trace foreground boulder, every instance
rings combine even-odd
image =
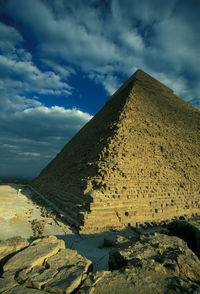
[[[124,293],[129,294],[135,293],[140,294],[156,294],[187,293],[196,294],[200,293],[200,261],[194,252],[188,248],[187,243],[178,237],[170,236],[165,233],[157,233],[150,231],[143,234],[130,229],[124,232],[114,232],[104,240],[103,247],[108,246],[114,248],[110,251],[109,258],[109,271],[92,272],[92,262],[78,254],[77,251],[65,248],[64,240],[58,240],[55,236],[51,236],[35,240],[27,247],[18,252],[13,256],[4,264],[2,277],[0,279],[0,293],[9,294],[50,293],[107,294],[120,294]]]
[[[147,270],[143,272],[137,273],[135,271],[135,267],[129,266],[123,270],[119,270],[112,272],[102,272],[98,273],[94,276],[88,277],[83,286],[76,292],[79,294],[114,294],[124,294],[122,293],[131,294],[135,293],[140,294],[176,294],[174,293],[184,294],[188,293],[195,294],[200,294],[200,286],[195,283],[184,278],[171,275],[163,274],[159,273],[159,271],[155,272],[150,272]]]
[[[168,225],[168,228],[172,234],[179,237],[185,241],[186,241],[190,249],[195,252],[195,253],[200,259],[200,217],[196,217],[196,218],[185,221],[186,220],[176,220],[172,222]]]
[[[128,244],[128,238],[120,241],[110,253],[109,264],[110,271],[99,272],[95,274],[89,274],[77,293],[82,294],[101,294],[99,293],[109,294],[113,293],[118,294],[124,293],[129,294],[135,293],[139,294],[152,293],[164,294],[179,293],[200,293],[200,262],[196,255],[190,250],[184,241],[176,237],[158,233],[154,233],[152,234],[140,235],[137,241],[130,237]]]
[[[59,249],[64,248],[65,248],[65,244],[63,240],[58,240],[55,236],[51,236],[43,239],[38,239],[32,242],[30,246],[12,257],[9,260],[4,266],[3,269],[4,273],[3,276],[13,280],[16,278],[16,274],[25,269],[30,269],[30,270],[36,266],[42,266],[43,263],[45,259],[49,257],[58,253]]]
[[[34,289],[28,288],[13,281],[11,281],[7,279],[0,278],[0,293],[9,294],[44,294],[48,292],[41,291]]]
[[[6,240],[0,240],[0,264],[3,264],[4,260],[6,260],[6,257],[8,257],[20,250],[28,246],[29,244],[27,240],[23,238],[18,236],[19,237],[13,237]]]
[[[3,268],[3,274],[0,280],[0,293],[56,293],[72,293],[87,276],[87,272],[92,269],[92,262],[78,254],[75,250],[66,249],[65,244],[63,240],[59,240],[54,236],[50,236],[42,239],[38,239],[32,242],[29,247],[26,248],[9,259]]]
[[[24,248],[26,248],[29,244],[29,242],[25,239],[21,237],[12,237],[12,238],[5,240],[0,240],[0,277],[1,277],[3,270],[3,266],[11,256],[12,256]]]
[[[111,251],[109,259],[109,269],[114,270],[122,268],[122,271],[113,272],[113,278],[116,277],[116,280],[122,279],[123,274],[129,281],[136,293],[140,293],[138,287],[143,288],[143,294],[147,288],[154,293],[166,293],[170,288],[180,292],[189,291],[190,288],[200,293],[200,262],[198,258],[188,247],[186,242],[174,236],[170,236],[163,234],[155,233],[151,235],[141,235],[138,241],[133,246],[130,242],[126,248],[120,247]],[[188,293],[196,293],[194,292],[185,292]],[[160,290],[156,290],[158,287]]]

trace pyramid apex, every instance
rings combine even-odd
[[[121,91],[130,86],[130,85],[134,85],[135,82],[138,81],[144,85],[144,86],[148,86],[148,85],[152,87],[152,86],[158,88],[163,89],[163,90],[168,92],[173,93],[173,90],[168,87],[156,79],[151,76],[141,69],[137,69],[134,74],[131,75],[128,80],[125,81],[121,86],[110,98],[111,99],[117,95],[121,93]]]
[[[137,69],[134,74],[135,75],[137,75],[139,73],[146,73],[141,69]]]
[[[144,71],[140,69],[138,69],[132,76],[132,78],[140,81],[144,83],[150,83],[157,87],[160,87],[166,90],[171,92],[172,94],[173,92],[173,90],[168,87],[164,84],[162,83],[158,80],[153,77]]]

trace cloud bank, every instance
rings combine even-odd
[[[19,177],[32,177],[39,173],[42,168],[48,163],[74,134],[87,122],[92,118],[92,116],[77,109],[67,109],[58,106],[46,107],[36,100],[32,99],[27,99],[21,96],[16,96],[12,99],[6,96],[1,98],[0,105],[0,143],[0,152],[1,156],[0,169],[0,177],[15,177],[16,175]]]

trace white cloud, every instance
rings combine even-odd
[[[57,62],[53,60],[49,60],[44,58],[45,59],[42,59],[43,64],[44,64],[52,70],[61,77],[65,79],[72,75],[75,75],[76,74],[75,70],[71,67],[67,65],[61,65],[57,63]]]
[[[144,49],[144,43],[142,38],[135,30],[133,31],[127,31],[122,34],[121,35],[120,37],[125,46],[127,46],[132,50],[140,51]]]
[[[20,154],[24,156],[26,156],[37,157],[41,155],[40,153],[32,152],[21,152]]]
[[[187,91],[187,84],[186,80],[182,77],[181,76],[179,77],[173,75],[167,75],[161,72],[153,72],[152,75],[153,76],[167,86],[172,88],[175,94],[177,95],[181,95],[181,93],[184,93],[184,95]]]
[[[105,88],[107,92],[113,91],[108,89],[107,76],[114,77],[120,73],[127,75],[131,74],[131,68],[141,68],[149,72],[162,72],[166,75],[173,72],[174,76],[178,78],[184,75],[187,70],[200,77],[199,62],[200,43],[197,39],[198,34],[196,28],[199,23],[194,7],[191,14],[189,9],[195,4],[198,11],[198,3],[194,2],[190,4],[186,1],[170,0],[164,3],[159,0],[140,1],[132,0],[126,0],[126,4],[121,0],[114,0],[99,4],[95,1],[84,2],[79,0],[75,1],[63,1],[21,0],[7,0],[6,8],[10,15],[29,29],[29,33],[37,43],[37,49],[42,62],[54,71],[60,77],[68,76],[72,73],[68,68],[74,66],[80,68],[87,74],[95,72],[99,75],[105,75],[105,82],[102,78],[97,79]],[[51,93],[51,89],[43,89],[44,93]],[[191,88],[197,91],[197,83]]]
[[[108,95],[112,95],[119,87],[120,86],[120,82],[117,76],[110,75],[106,75],[94,73],[90,73],[89,76],[92,79],[98,84],[99,83],[103,84],[103,85],[105,89],[108,94]]]
[[[68,73],[66,76],[67,70],[67,66],[65,69],[57,64],[57,73],[52,70],[42,70],[35,65],[32,59],[32,54],[23,48],[23,42],[24,40],[20,33],[13,27],[4,24],[0,22],[0,33],[1,37],[0,44],[0,89],[3,90],[5,89],[11,91],[15,91],[11,94],[15,94],[17,93],[22,94],[25,92],[37,92],[38,94],[65,95],[71,95],[71,88],[66,81],[66,78],[69,76],[70,68],[69,66]],[[36,1],[32,4],[27,2],[22,5],[28,5],[29,9],[33,9],[36,5],[36,11],[39,6],[40,2]],[[15,4],[20,6],[20,0],[19,3],[15,3]],[[71,69],[71,73],[73,73],[73,69]],[[9,0],[7,3],[9,4]]]
[[[50,93],[55,95],[59,95],[63,93],[70,96],[72,88],[65,82],[61,80],[60,76],[51,71],[47,71],[43,72],[37,67],[33,63],[30,59],[27,61],[27,57],[29,54],[26,55],[26,61],[16,60],[10,58],[2,55],[0,55],[0,74],[1,78],[0,85],[0,89],[4,90],[5,89],[14,90],[19,93],[29,92],[33,91],[42,94],[48,94]]]
[[[36,176],[40,171],[60,150],[82,126],[92,118],[92,116],[77,109],[66,109],[63,107],[56,106],[47,108],[36,100],[18,96],[11,98],[5,95],[2,101],[3,108],[0,107],[0,151],[1,155],[0,168],[0,176],[12,175],[25,176]]]

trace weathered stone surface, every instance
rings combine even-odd
[[[98,283],[107,276],[110,276],[111,272],[109,271],[99,271],[95,273],[92,273],[90,272],[84,282],[81,286],[77,291],[77,294],[93,293],[94,291],[94,289],[97,284]],[[106,289],[106,284],[105,287]],[[103,291],[102,293],[104,293]]]
[[[29,244],[29,243],[26,239],[19,237],[15,237],[8,239],[4,241],[5,240],[0,240],[0,266],[4,264],[7,259],[12,255],[18,251],[28,246]]]
[[[35,290],[36,289],[25,288],[27,287],[22,286],[17,283],[13,281],[8,280],[3,278],[0,278],[0,293],[13,294],[30,294],[28,293],[42,294],[47,293],[47,292]]]
[[[200,258],[200,218],[195,218],[197,219],[189,220],[177,220],[173,222],[168,225],[168,228],[172,234],[177,236],[181,238],[185,241],[186,241],[189,247],[190,248],[194,251],[196,255]]]
[[[56,293],[61,294],[65,293],[90,294],[120,294],[124,293],[129,294],[135,293],[140,294],[164,294],[187,293],[196,294],[200,293],[200,262],[196,255],[191,251],[183,240],[174,236],[169,236],[164,234],[152,232],[147,230],[145,234],[139,234],[130,228],[124,231],[112,233],[110,239],[107,232],[105,245],[112,243],[112,247],[116,247],[110,251],[109,263],[110,271],[103,271],[95,273],[91,272],[92,264],[89,260],[79,254],[74,250],[63,248],[63,243],[54,236],[44,238],[33,241],[29,246],[22,251],[17,253],[3,266],[7,269],[0,280],[0,293],[13,294],[24,294],[35,293],[39,294],[48,293]],[[35,249],[29,252],[36,255],[30,259],[27,254],[23,254],[23,260],[21,253],[27,251],[30,247]],[[51,245],[56,244],[59,248],[56,252]],[[21,256],[21,264],[19,259],[17,255]],[[46,248],[46,254],[44,254],[44,248]],[[37,251],[41,249],[41,254]],[[16,262],[11,262],[13,258]]]
[[[3,276],[10,279],[14,279],[15,277],[16,272],[19,272],[20,270],[32,268],[36,266],[41,266],[46,258],[56,254],[61,248],[65,248],[65,244],[63,240],[59,240],[54,236],[51,236],[36,240],[32,242],[30,246],[9,259],[9,261],[5,264],[3,268],[4,272]]]
[[[72,250],[68,249],[65,249],[60,251],[57,255],[47,259],[46,264],[47,267],[54,268],[58,269],[59,273],[49,282],[44,286],[44,290],[51,292],[60,293],[70,293],[74,291],[87,276],[88,271],[92,270],[92,262],[78,254],[77,251]]]
[[[46,294],[47,292],[35,289],[28,288],[20,285],[17,286],[2,293],[9,294]]]
[[[133,294],[131,293],[143,294],[148,293],[152,294],[157,293],[162,294],[181,293],[200,293],[200,262],[195,254],[189,249],[184,241],[176,237],[164,235],[164,234],[155,233],[150,235],[141,235],[138,241],[132,239],[132,243],[129,238],[129,247],[127,244],[126,240],[117,244],[118,249],[112,250],[110,254],[110,268],[114,271],[101,272],[89,275],[80,288],[77,293],[99,294],[102,293],[108,294],[115,293],[119,294],[124,293]]]
[[[16,286],[18,285],[15,281],[11,281],[6,279],[0,278],[0,293],[2,293],[7,290],[10,289],[11,289]]]
[[[130,244],[125,248],[120,248],[110,251],[109,268],[112,269],[116,269],[122,267],[126,265],[131,266],[136,275],[141,276],[141,274],[148,271],[150,275],[156,272],[161,275],[172,276],[180,278],[197,283],[200,287],[200,262],[196,255],[190,250],[185,242],[179,238],[173,236],[169,236],[162,234],[155,233],[152,235],[142,235],[139,240],[134,244]]]
[[[121,293],[131,294],[135,293],[140,294],[180,294],[184,293],[199,294],[200,292],[200,288],[198,284],[194,283],[183,278],[171,275],[171,276],[154,271],[154,272],[145,271],[140,273],[140,275],[137,274],[133,266],[130,266],[125,269],[121,271],[107,272],[103,277],[101,276],[98,281],[93,283],[89,283],[89,286],[85,283],[77,293],[84,294],[114,294],[123,294]]]
[[[200,162],[199,151],[200,141],[199,130],[200,112],[196,109],[175,95],[171,90],[142,71],[138,70],[108,101],[104,107],[97,113],[91,121],[87,123],[48,165],[32,183],[37,190],[63,210],[70,216],[72,223],[78,223],[81,232],[99,232],[113,228],[121,228],[142,223],[151,223],[185,215],[198,214],[200,210]]]
[[[16,281],[21,284],[22,282],[25,286],[34,288],[39,289],[46,283],[52,280],[53,278],[58,272],[56,269],[48,269],[43,266],[35,266],[35,267],[22,270],[23,271],[20,271],[16,277]]]
[[[0,293],[4,291],[11,291],[8,293],[45,293],[38,290],[54,293],[72,293],[85,279],[88,273],[92,268],[92,262],[79,254],[74,250],[66,249],[62,240],[58,240],[55,236],[50,236],[42,239],[38,239],[32,242],[29,247],[18,253],[14,256],[4,265],[3,279],[0,279]]]

